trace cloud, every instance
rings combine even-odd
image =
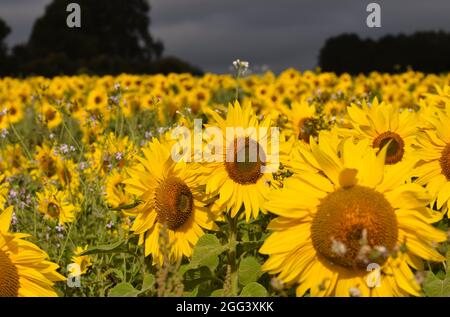
[[[178,56],[208,71],[227,72],[232,61],[237,58],[249,60],[252,65],[269,65],[273,70],[278,71],[293,66],[303,69],[309,69],[316,66],[318,53],[327,38],[346,32],[356,33],[363,37],[377,38],[385,34],[411,33],[417,30],[434,30],[441,29],[450,31],[450,20],[448,16],[450,5],[449,0],[433,0],[432,4],[422,0],[380,0],[372,1],[350,0],[331,1],[319,0],[151,0],[151,31],[154,36],[163,40],[166,48],[165,54]],[[27,39],[35,19],[43,14],[45,5],[52,0],[2,0],[0,4],[0,14],[14,30],[9,39],[9,43],[23,42]],[[365,24],[367,14],[366,7],[369,2],[378,2],[382,9],[382,29],[370,29]]]

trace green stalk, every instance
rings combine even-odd
[[[229,251],[228,252],[228,263],[231,269],[231,296],[238,296],[238,266],[236,253],[237,239],[237,217],[233,218],[228,214],[226,216],[229,227],[229,243],[228,247]]]

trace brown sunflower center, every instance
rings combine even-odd
[[[45,156],[40,160],[41,166],[45,174],[49,177],[53,176],[56,172],[57,171],[56,164],[55,160],[49,155],[43,155]]]
[[[442,152],[440,160],[441,170],[442,168],[442,174],[446,176],[447,180],[449,180],[450,182],[450,144],[447,144],[447,145]]]
[[[264,163],[261,161],[260,157],[264,157],[265,154],[259,143],[247,137],[239,142],[236,138],[234,141],[234,149],[231,145],[226,151],[233,151],[234,155],[233,161],[228,162],[228,157],[233,157],[232,154],[227,155],[227,160],[225,163],[226,170],[230,178],[235,182],[243,185],[254,184],[261,178],[262,174],[261,170]]]
[[[310,139],[311,136],[316,137],[318,134],[315,128],[315,122],[314,118],[305,118],[299,121],[298,128],[299,129],[298,138],[299,140],[303,140],[304,142],[309,143]]]
[[[56,115],[56,111],[52,110],[48,110],[45,114],[47,121],[51,121],[55,119]]]
[[[48,214],[53,218],[58,218],[60,214],[60,207],[56,204],[52,202],[50,202],[49,204],[48,202],[47,210]]]
[[[19,277],[17,269],[15,265],[11,261],[8,255],[4,251],[0,250],[0,297],[17,297],[20,284],[19,281]]]
[[[96,96],[94,99],[95,104],[100,104],[102,101],[103,100],[101,96]]]
[[[168,228],[172,230],[176,230],[188,221],[192,213],[194,206],[193,196],[191,191],[187,185],[181,179],[174,177],[170,177],[161,182],[156,192],[156,208],[158,216],[158,221],[163,224],[167,224]]]
[[[397,220],[392,206],[381,193],[367,187],[357,185],[347,188],[341,188],[327,195],[321,202],[312,223],[311,232],[313,245],[317,252],[333,263],[346,268],[361,269],[365,270],[369,263],[377,263],[381,265],[386,261],[386,254],[394,248],[397,240]]]
[[[404,152],[404,142],[402,138],[396,133],[388,131],[379,135],[374,139],[373,143],[373,147],[381,149],[389,143],[386,154],[385,164],[394,164],[398,162],[403,158]]]

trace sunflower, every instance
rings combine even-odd
[[[296,291],[297,296],[303,296],[309,289],[311,296],[349,296],[356,293],[365,296],[395,296],[420,295],[421,291],[411,268],[422,269],[422,259],[442,262],[445,258],[434,249],[434,244],[446,240],[447,234],[429,225],[438,220],[427,207],[430,197],[419,184],[406,183],[412,166],[410,161],[399,163],[385,171],[386,146],[378,154],[367,139],[354,144],[352,139],[344,141],[341,152],[329,151],[332,147],[326,142],[316,143],[312,140],[310,156],[319,164],[319,172],[313,173],[307,171],[285,180],[283,188],[274,192],[271,200],[264,207],[278,216],[268,226],[274,231],[261,247],[260,253],[270,255],[262,269],[276,275],[286,284],[298,284]],[[379,283],[371,283],[376,276],[367,270],[371,267],[378,267]]]
[[[417,155],[420,159],[413,175],[419,178],[415,179],[418,184],[425,185],[429,192],[433,196],[433,201],[438,209],[444,206],[444,211],[448,210],[450,198],[450,132],[449,128],[450,120],[450,103],[444,111],[440,112],[440,115],[435,117],[433,121],[435,129],[425,130],[416,135],[418,144]]]
[[[124,186],[123,182],[124,178],[122,174],[116,170],[114,170],[106,177],[106,185],[105,198],[107,203],[111,206],[115,208],[132,203],[132,200],[129,194],[124,190]]]
[[[66,192],[58,190],[55,186],[49,186],[42,192],[37,192],[36,194],[38,205],[38,210],[48,218],[53,220],[57,220],[59,224],[64,225],[62,224],[73,222],[75,219],[75,214],[76,208],[69,200],[69,196]]]
[[[313,104],[309,104],[305,99],[300,100],[302,101],[296,102],[292,102],[290,108],[286,108],[283,112],[287,117],[288,123],[286,128],[294,134],[298,139],[308,143],[311,136],[316,138],[318,129],[316,127],[317,123],[317,119],[315,117],[316,112],[316,108]]]
[[[44,176],[50,178],[57,178],[57,171],[58,162],[60,159],[56,154],[55,149],[54,149],[46,144],[41,145],[43,146],[36,146],[35,160],[37,164],[37,170],[38,176]]]
[[[142,202],[135,208],[126,212],[136,217],[131,230],[140,237],[139,244],[145,243],[145,256],[153,255],[153,263],[162,263],[163,259],[159,239],[161,230],[167,230],[169,244],[165,248],[170,247],[170,261],[176,261],[185,256],[190,257],[194,246],[199,238],[204,234],[204,230],[215,230],[214,216],[205,206],[203,195],[203,186],[199,181],[199,175],[196,168],[183,162],[172,161],[169,143],[160,143],[157,139],[153,139],[143,150],[144,157],[137,157],[138,163],[133,167],[128,169],[129,178],[124,181],[126,191],[135,196]]]
[[[50,129],[52,129],[57,127],[61,124],[62,120],[62,116],[60,111],[55,107],[49,103],[48,102],[44,102],[41,107],[40,112],[42,118],[42,122]]]
[[[365,101],[362,105],[362,108],[354,104],[347,108],[349,117],[354,129],[343,129],[340,131],[346,132],[358,139],[366,138],[370,140],[373,147],[379,150],[383,147],[388,144],[386,159],[386,164],[392,165],[404,160],[415,159],[412,155],[412,148],[418,128],[416,117],[413,113],[407,110],[401,111],[398,106],[381,102],[380,104],[376,97],[370,107]]]
[[[22,102],[18,99],[7,102],[6,101],[5,108],[7,112],[8,122],[12,124],[20,122],[23,119],[24,115],[24,107]]]
[[[246,221],[248,222],[251,217],[256,218],[263,203],[268,199],[271,184],[276,185],[272,172],[278,170],[275,160],[271,158],[279,153],[270,153],[266,150],[271,148],[271,125],[269,117],[259,122],[254,114],[250,103],[246,103],[242,109],[238,101],[229,106],[225,120],[215,112],[209,112],[215,121],[207,126],[211,127],[217,125],[221,132],[223,139],[211,141],[221,143],[224,149],[222,154],[216,153],[216,155],[223,155],[220,159],[203,165],[204,173],[208,178],[205,191],[209,195],[219,195],[218,203],[231,213],[231,217],[235,217],[244,205]],[[254,131],[259,131],[259,128],[266,128],[267,134],[255,137]],[[234,140],[228,140],[227,134],[229,130],[234,131]],[[250,156],[250,149],[255,149],[257,154],[253,160]],[[267,139],[267,147],[263,147],[259,142],[264,139],[265,135]]]
[[[2,172],[7,176],[9,176],[20,173],[24,170],[29,166],[30,162],[23,153],[23,150],[20,144],[8,144],[1,150],[0,157],[0,171]]]
[[[30,235],[19,233],[8,233],[13,211],[12,206],[5,209],[0,215],[0,297],[23,297],[58,296],[53,287],[55,281],[64,281],[65,277],[57,273],[58,265],[47,260],[49,256],[34,244],[23,239]]]
[[[81,256],[82,253],[88,250],[88,244],[83,247],[77,246],[73,252],[76,255],[71,258],[72,263],[77,264],[79,267],[79,271],[80,275],[82,275],[86,274],[89,269],[92,265],[91,259],[89,255],[87,255]],[[70,273],[74,273],[73,271]]]

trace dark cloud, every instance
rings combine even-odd
[[[350,0],[329,1],[321,0],[160,0],[151,0],[152,34],[164,41],[166,48],[165,54],[178,56],[209,71],[226,72],[234,59],[239,58],[249,60],[252,65],[269,65],[275,72],[291,66],[303,69],[309,69],[316,66],[319,50],[327,38],[345,32],[353,32],[365,37],[377,38],[385,34],[411,33],[418,30],[450,30],[450,0],[384,0],[372,1]],[[34,20],[44,12],[44,6],[52,0],[0,0],[0,14],[14,30],[9,39],[10,43],[24,42],[28,37]],[[378,2],[382,8],[382,29],[371,29],[366,27],[366,5],[371,2]]]

